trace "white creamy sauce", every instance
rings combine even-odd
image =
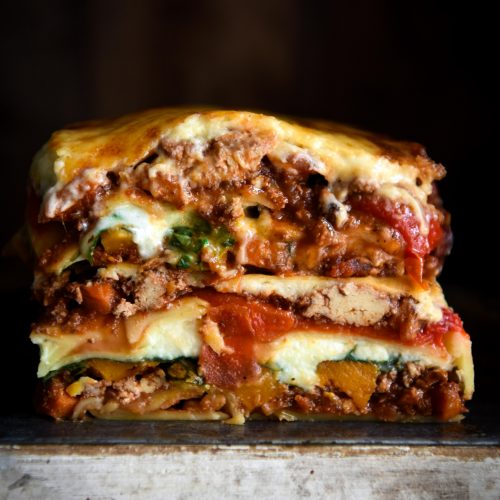
[[[130,338],[135,335],[140,337],[138,345],[134,347],[134,356],[138,359],[151,359],[172,360],[181,357],[199,357],[202,343],[200,334],[201,320],[209,307],[208,303],[198,298],[191,297],[182,300],[170,310],[149,313],[140,323],[129,318],[126,324],[127,334]],[[140,335],[135,330],[140,329]]]
[[[82,254],[88,256],[94,242],[101,232],[113,228],[123,228],[130,232],[142,258],[147,259],[155,256],[161,251],[165,237],[171,234],[173,226],[184,224],[188,213],[164,206],[158,213],[153,213],[144,209],[145,205],[140,207],[129,202],[121,202],[110,206],[106,214],[100,217],[94,228],[83,236],[80,246]]]
[[[339,201],[336,197],[334,193],[328,190],[324,189],[321,193],[320,198],[320,203],[323,211],[326,215],[333,205],[335,212],[335,225],[337,229],[341,229],[347,220],[350,208]]]
[[[283,383],[292,384],[307,389],[312,389],[319,381],[316,372],[316,368],[319,363],[326,360],[343,360],[354,347],[354,342],[348,342],[325,335],[316,335],[311,332],[304,333],[292,333],[283,338],[269,360],[266,365],[277,372],[278,379]]]
[[[306,390],[310,390],[320,382],[316,370],[319,363],[323,361],[336,361],[344,359],[347,355],[359,361],[388,362],[399,357],[402,362],[413,361],[418,361],[425,366],[435,366],[451,369],[451,361],[450,357],[444,359],[406,348],[377,341],[363,340],[352,337],[336,334],[315,333],[310,331],[307,332],[294,332],[287,335],[278,341],[275,349],[266,361],[266,365],[277,372],[278,379],[284,383],[296,385]]]

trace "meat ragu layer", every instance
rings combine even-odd
[[[410,419],[415,416],[453,419],[465,411],[464,400],[470,398],[472,365],[464,379],[465,361],[460,357],[470,344],[459,318],[449,309],[435,280],[451,247],[450,220],[440,201],[435,182],[444,176],[444,168],[430,160],[420,145],[393,141],[338,125],[318,123],[315,130],[254,113],[155,110],[105,123],[91,123],[57,132],[34,160],[27,213],[28,229],[35,259],[34,296],[41,306],[40,316],[32,329],[32,340],[43,348],[38,409],[56,418],[81,418],[89,413],[105,418],[186,418],[243,420],[252,414],[289,420],[301,415],[360,416],[390,420]],[[268,359],[280,343],[309,333],[320,343],[337,335],[343,350],[352,341],[352,352],[345,351],[343,359],[319,361],[309,383],[285,379]],[[175,329],[167,312],[202,310],[190,320],[197,328],[188,359],[157,359],[137,355],[153,317]],[[77,364],[50,369],[48,359],[56,352],[62,360],[83,357]],[[385,342],[386,362],[374,343],[363,344],[363,339]],[[412,348],[428,358],[421,362],[408,354]],[[122,361],[105,360],[103,353],[124,357]],[[407,349],[405,356],[394,357],[398,346]]]
[[[109,289],[109,304],[105,307],[115,314],[162,308],[171,300],[197,287],[209,285],[220,279],[248,273],[316,275],[339,278],[371,276],[391,277],[409,275],[417,282],[434,279],[441,269],[444,257],[450,251],[451,237],[448,215],[442,209],[435,189],[420,210],[429,227],[427,236],[422,235],[419,220],[407,205],[384,198],[368,187],[339,182],[332,187],[303,157],[290,157],[288,163],[276,167],[267,156],[252,159],[258,166],[222,182],[207,182],[196,189],[183,188],[179,173],[173,181],[159,174],[151,178],[150,170],[160,161],[157,155],[152,161],[109,176],[114,180],[106,189],[84,198],[70,211],[63,214],[60,222],[38,223],[36,209],[31,212],[32,233],[48,240],[46,245],[40,244],[34,289],[36,298],[59,317],[76,304],[85,304],[85,286],[91,279]],[[152,259],[142,256],[129,229],[117,225],[100,232],[93,243],[92,254],[83,255],[61,271],[59,263],[71,252],[78,254],[85,236],[95,228],[100,218],[97,208],[118,196],[137,204],[161,204],[192,213],[190,222],[174,227],[174,233],[166,236]],[[121,263],[134,264],[134,278],[116,272],[110,280],[101,269]],[[182,155],[171,145],[170,153],[162,151],[163,165],[166,158],[190,165],[192,161],[184,146]],[[39,207],[39,200],[32,199],[33,206]],[[216,156],[212,161],[216,163],[223,161]],[[52,271],[55,267],[59,271],[56,277]]]
[[[407,363],[403,366],[381,368],[374,364],[351,361],[323,362],[318,368],[323,385],[311,391],[305,391],[297,387],[280,383],[269,370],[264,370],[250,382],[243,382],[234,388],[221,388],[206,383],[199,377],[195,361],[186,359],[167,364],[148,362],[137,365],[98,360],[93,360],[63,371],[50,379],[39,390],[38,401],[41,411],[55,418],[83,418],[87,413],[104,418],[140,419],[148,415],[167,420],[176,418],[221,420],[231,418],[234,423],[239,423],[250,417],[272,417],[291,421],[309,416],[337,417],[364,416],[388,421],[409,420],[415,417],[432,417],[444,420],[452,419],[465,411],[464,401],[459,386],[457,373],[435,368],[425,368],[415,363]]]

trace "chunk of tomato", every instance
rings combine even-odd
[[[215,293],[206,292],[200,295],[212,304],[208,317],[217,324],[228,350],[219,354],[207,345],[203,345],[200,357],[200,363],[203,374],[208,382],[221,387],[236,387],[242,383],[253,380],[260,372],[260,367],[256,361],[254,349],[256,342],[268,342],[291,330],[296,322],[295,316],[291,313],[272,306],[255,301],[251,301],[232,295],[221,296]]]
[[[384,221],[399,232],[405,241],[406,245],[405,269],[408,275],[418,282],[422,282],[424,266],[424,257],[437,247],[443,236],[443,230],[437,216],[433,213],[427,216],[429,230],[426,236],[422,234],[419,221],[408,205],[390,200],[373,194],[354,195],[351,200],[351,206]]]

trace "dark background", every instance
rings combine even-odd
[[[496,173],[498,160],[493,154],[497,137],[498,81],[493,77],[498,61],[498,32],[493,15],[476,2],[474,6],[443,2],[358,1],[334,2],[279,0],[246,1],[222,0],[202,0],[34,1],[3,2],[1,18],[1,47],[2,75],[0,83],[2,174],[3,185],[0,206],[2,217],[1,244],[22,222],[25,179],[32,156],[54,130],[70,122],[122,114],[147,107],[203,102],[224,107],[247,107],[341,121],[425,144],[432,158],[448,167],[448,176],[440,186],[448,209],[452,212],[456,243],[442,278],[445,283],[483,286],[485,256],[496,252],[489,230],[495,226],[496,185],[488,177]],[[495,258],[487,274],[498,273]]]
[[[498,228],[496,204],[498,196],[495,175],[498,168],[497,143],[498,82],[494,76],[498,64],[497,19],[481,2],[467,3],[376,1],[335,2],[280,0],[272,1],[203,0],[37,1],[3,2],[0,23],[2,75],[0,81],[1,131],[1,245],[22,224],[26,176],[32,156],[54,130],[70,122],[122,114],[147,107],[200,103],[229,107],[266,109],[275,112],[341,121],[425,144],[431,157],[447,166],[448,177],[440,184],[446,207],[451,211],[456,244],[441,278],[452,304],[463,316],[475,340],[475,353],[496,363],[493,348],[499,345],[500,292],[495,288],[499,278],[496,238]],[[3,290],[19,283],[2,271]],[[16,308],[17,300],[7,307]]]

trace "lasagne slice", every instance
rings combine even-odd
[[[237,423],[256,416],[292,420],[300,418],[371,418],[387,420],[460,419],[474,388],[470,341],[459,318],[447,305],[436,279],[451,245],[449,216],[442,207],[434,182],[444,176],[444,168],[429,159],[420,145],[393,141],[346,127],[322,122],[300,124],[250,112],[158,109],[105,122],[92,122],[56,132],[35,158],[31,172],[27,223],[36,261],[33,291],[43,310],[32,330],[31,340],[40,346],[38,409],[56,418],[181,419],[224,420]]]

